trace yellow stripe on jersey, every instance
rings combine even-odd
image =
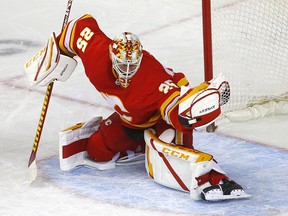
[[[72,29],[70,39],[69,46],[71,50],[73,50],[74,53],[76,53],[73,45],[75,34],[75,32],[76,24],[74,24]]]
[[[66,25],[62,32],[61,36],[59,40],[59,48],[67,55],[71,57],[75,56],[74,55],[74,54],[69,52],[65,47],[64,44],[65,36],[67,32],[67,27],[69,24],[68,22],[68,25]]]
[[[149,122],[155,122],[153,123],[159,122],[157,121],[161,118],[161,114],[158,112],[152,116],[149,120]]]
[[[88,18],[93,18],[93,16],[89,14],[85,14],[85,15],[78,19],[80,20]]]
[[[77,23],[78,21],[89,18],[94,18],[90,15],[88,13],[77,20],[69,22],[64,29],[61,35],[59,42],[59,46],[62,51],[67,55],[71,57],[75,56],[75,48],[74,48],[73,44],[75,36],[75,34]],[[68,40],[67,42],[69,47],[66,48],[65,45],[66,40]],[[68,28],[72,28],[71,32],[67,32]],[[68,49],[72,50],[74,53],[70,52]],[[69,26],[72,25],[74,26]]]
[[[171,112],[173,111],[175,107],[179,105],[179,101],[177,99],[177,102],[170,108],[169,109],[167,113],[167,117],[169,117],[168,119],[169,119],[171,125],[174,127],[173,123],[170,121],[170,116]]]
[[[177,86],[182,87],[180,86],[185,86],[189,83],[187,79],[185,78],[187,77],[184,77],[178,81]]]
[[[75,49],[73,45],[74,40],[75,36],[75,31],[78,21],[85,19],[92,18],[93,18],[90,14],[87,14],[83,16],[78,19],[74,24],[72,28],[71,34],[70,37],[69,47],[72,51],[73,49],[74,54],[75,52],[76,54]]]
[[[147,123],[143,124],[133,124],[129,121],[128,121],[125,119],[120,115],[119,115],[122,121],[134,127],[141,128],[146,129],[144,128],[149,128],[153,126],[158,122],[161,117],[160,113],[157,113],[151,117]]]
[[[178,103],[178,102],[172,105],[172,104],[173,100],[178,96],[180,95],[180,92],[178,91],[176,91],[168,97],[161,106],[160,109],[161,117],[162,115],[163,119],[168,120],[167,118],[169,115],[169,114]],[[173,106],[171,107],[170,107],[168,111],[166,111],[169,105],[171,105]],[[166,113],[168,113],[167,115],[166,117]]]

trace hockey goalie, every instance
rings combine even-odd
[[[90,15],[85,15],[77,19],[70,21],[64,29],[57,37],[53,32],[46,46],[30,60],[25,65],[25,71],[30,86],[45,86],[51,82],[67,80],[73,72],[77,64],[77,59],[81,60],[85,68],[85,72],[91,83],[102,95],[115,111],[110,116],[104,119],[96,117],[84,123],[77,124],[61,132],[59,138],[59,150],[60,169],[67,171],[79,166],[91,166],[101,170],[112,169],[121,164],[145,163],[148,176],[156,182],[171,188],[188,192],[193,199],[218,200],[236,199],[249,197],[240,185],[228,178],[227,174],[222,170],[211,155],[200,151],[193,148],[193,130],[211,124],[221,113],[221,107],[229,100],[230,90],[228,83],[223,75],[216,77],[212,80],[193,87],[189,83],[184,74],[165,67],[154,57],[142,47],[140,40],[134,33],[124,32],[112,40],[103,33],[95,19]]]

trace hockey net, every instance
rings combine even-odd
[[[203,8],[203,35],[208,35],[208,39],[204,37],[204,55],[208,53],[208,57],[205,58],[205,71],[207,80],[211,78],[212,74],[216,75],[220,73],[224,73],[231,86],[231,96],[230,100],[222,109],[223,113],[222,117],[227,117],[232,120],[241,121],[276,114],[288,114],[288,6],[288,0],[202,0]],[[207,29],[207,12],[211,18],[211,32],[209,24]],[[212,35],[212,43],[209,47],[209,34]]]

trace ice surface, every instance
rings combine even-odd
[[[58,154],[58,132],[75,123],[85,121],[95,116],[108,116],[112,111],[90,84],[84,75],[81,63],[67,82],[55,84],[38,152],[39,175],[32,187],[27,186],[26,171],[46,88],[28,89],[23,70],[23,64],[43,46],[52,31],[59,32],[66,8],[67,1],[21,0],[14,3],[7,0],[1,0],[0,69],[0,164],[1,168],[0,181],[0,215],[10,216],[53,215],[98,215],[139,215],[144,216],[153,214],[164,215],[284,215],[288,208],[287,181],[288,167],[287,169],[288,152],[279,148],[287,148],[287,118],[278,117],[263,119],[259,125],[254,121],[248,124],[227,125],[220,132],[242,138],[249,135],[249,142],[217,134],[195,133],[195,147],[214,155],[223,169],[253,196],[247,200],[215,203],[197,202],[190,199],[188,194],[163,187],[149,180],[142,165],[118,167],[114,170],[102,172],[93,169],[83,168],[66,173],[60,171],[57,158]],[[165,65],[186,73],[192,84],[197,84],[203,80],[201,36],[200,1],[196,0],[154,1],[139,0],[81,1],[74,0],[70,18],[75,18],[89,12],[98,20],[99,24],[109,37],[113,37],[119,33],[128,30],[138,34],[146,49],[152,53]],[[256,144],[256,142],[266,144],[267,146]]]
[[[202,144],[197,146],[204,151],[212,153],[231,178],[236,180],[245,187],[247,193],[251,194],[252,198],[243,200],[235,201],[211,203],[200,201],[193,201],[189,198],[189,194],[163,187],[154,182],[149,180],[143,164],[123,167],[118,167],[114,170],[103,171],[99,171],[89,168],[79,168],[68,173],[64,173],[59,170],[58,158],[54,156],[40,161],[41,171],[41,178],[64,190],[93,199],[100,199],[109,203],[126,206],[132,208],[147,209],[164,212],[193,214],[197,215],[201,214],[210,215],[220,214],[227,215],[255,215],[276,214],[281,209],[287,208],[287,195],[288,185],[284,183],[288,169],[287,165],[288,153],[283,151],[266,147],[260,147],[254,144],[212,134],[202,133],[196,133],[195,141]],[[275,167],[281,169],[281,173],[275,173]],[[214,150],[211,150],[211,143],[213,143]]]

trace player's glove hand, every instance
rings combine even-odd
[[[181,97],[179,100],[179,120],[181,124],[187,127],[197,128],[204,127],[214,122],[218,117],[221,113],[221,106],[228,102],[230,95],[230,90],[229,83],[225,80],[224,75],[220,74],[208,83],[203,83],[198,86],[194,88],[185,87],[181,87]]]

